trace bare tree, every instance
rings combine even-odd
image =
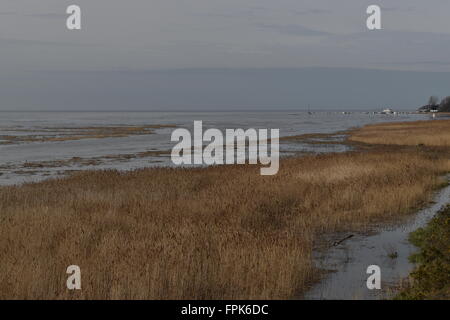
[[[440,105],[439,107],[439,111],[442,112],[450,112],[450,96],[448,96],[442,100]]]
[[[428,99],[428,104],[429,106],[433,106],[438,105],[439,101],[439,98],[436,96],[430,96],[429,101]]]

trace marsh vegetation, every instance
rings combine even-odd
[[[406,146],[366,145],[364,151],[282,158],[279,174],[272,176],[261,176],[256,166],[240,165],[185,169],[163,168],[141,169],[126,173],[113,170],[78,172],[69,177],[18,186],[0,187],[0,299],[7,299],[250,299],[278,299],[291,298],[304,290],[316,279],[318,273],[312,262],[313,245],[325,234],[351,230],[367,230],[374,223],[392,221],[412,212],[429,200],[433,191],[443,184],[442,175],[450,171],[449,147],[450,135],[450,121],[432,121],[416,124],[417,130],[407,124],[386,125],[377,127],[384,135],[382,142]],[[82,271],[82,291],[70,292],[65,287],[67,265],[78,264]],[[374,125],[351,132],[351,141],[374,143]],[[423,146],[416,146],[422,140]]]

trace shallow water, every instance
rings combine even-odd
[[[212,127],[220,129],[255,128],[280,129],[280,137],[312,133],[331,133],[371,123],[391,121],[404,121],[429,119],[429,115],[410,114],[388,115],[374,114],[366,112],[353,112],[349,114],[343,114],[339,112],[315,112],[311,114],[304,112],[127,112],[0,112],[0,141],[2,135],[46,135],[47,131],[61,130],[62,134],[66,128],[113,126],[174,125],[192,130],[194,120],[203,120],[204,130]],[[171,165],[169,155],[152,156],[141,158],[119,159],[109,158],[94,165],[73,164],[55,167],[48,166],[28,168],[24,164],[34,162],[67,160],[76,157],[86,159],[111,156],[130,155],[147,151],[170,151],[175,144],[169,140],[173,128],[156,129],[155,134],[110,138],[44,142],[16,142],[12,144],[0,144],[0,186],[40,180],[72,170],[99,169],[111,169],[128,170],[150,166]],[[287,141],[280,144],[280,152],[281,156],[301,152],[340,152],[349,150],[347,146],[336,144],[312,144]],[[341,135],[335,139],[344,139]]]
[[[408,257],[418,250],[408,240],[409,233],[421,227],[425,226],[428,222],[442,207],[450,202],[450,185],[437,194],[432,205],[423,209],[412,217],[404,224],[390,228],[379,230],[376,234],[368,236],[362,235],[356,235],[337,246],[323,252],[316,252],[314,257],[316,266],[322,269],[334,270],[304,295],[304,299],[320,299],[345,300],[358,299],[371,300],[388,298],[392,293],[392,288],[409,275],[415,265],[409,262]],[[366,271],[369,265],[378,265],[381,269],[381,279],[382,285],[380,290],[369,290],[365,284],[369,276]],[[391,252],[396,252],[398,256],[394,258],[388,257]]]

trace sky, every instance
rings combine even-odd
[[[39,0],[0,0],[0,110],[260,110],[304,109],[308,106],[320,109],[374,109],[387,106],[401,109],[416,108],[424,104],[430,95],[450,96],[449,76],[450,72],[450,1],[446,0],[201,0]],[[82,30],[70,31],[66,29],[66,8],[73,4],[80,5],[82,12]],[[382,30],[369,31],[366,27],[366,8],[374,3],[382,8]]]

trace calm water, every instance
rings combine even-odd
[[[194,120],[202,120],[204,129],[212,127],[221,129],[274,128],[280,129],[280,136],[288,136],[309,133],[330,133],[366,124],[387,121],[404,121],[428,119],[427,115],[410,114],[386,115],[358,112],[343,114],[339,112],[316,112],[312,114],[305,112],[161,112],[6,112],[0,112],[0,142],[3,135],[46,135],[49,128],[76,128],[83,127],[157,125],[169,124],[192,129]],[[111,168],[125,170],[160,165],[172,165],[168,155],[151,156],[131,159],[115,159],[110,157],[96,164],[74,164],[59,166],[45,165],[41,167],[23,167],[27,163],[36,163],[44,161],[56,161],[67,160],[74,157],[89,159],[109,156],[128,155],[148,151],[168,151],[175,145],[170,140],[171,128],[163,128],[150,135],[137,135],[120,138],[88,139],[69,141],[47,142],[23,142],[4,145],[0,145],[0,185],[14,184],[38,180],[64,173],[71,170],[98,169]],[[348,150],[345,146],[333,144],[314,144],[286,142],[280,145],[281,155],[297,152],[337,152]]]
[[[317,299],[348,300],[357,299],[372,300],[389,298],[392,294],[392,288],[409,275],[414,266],[409,260],[409,256],[418,250],[408,241],[409,233],[426,225],[433,216],[450,201],[450,185],[436,195],[434,204],[422,210],[402,225],[383,229],[372,236],[358,235],[325,252],[315,252],[315,264],[322,269],[332,270],[325,279],[312,288],[303,298],[307,299]],[[369,290],[365,282],[369,276],[366,271],[369,265],[378,265],[381,270],[381,289]],[[393,252],[397,253],[397,257],[389,256]]]

